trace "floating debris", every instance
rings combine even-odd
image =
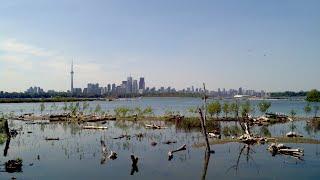
[[[16,172],[21,172],[22,170],[22,161],[23,163],[22,159],[19,159],[19,158],[15,160],[10,160],[5,163],[5,168],[6,172],[11,172],[9,173]]]
[[[52,138],[46,137],[45,140],[48,141],[59,141],[61,139],[57,138]]]

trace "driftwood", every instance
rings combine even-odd
[[[91,126],[84,126],[81,128],[86,129],[108,129],[108,127],[104,126],[95,126],[89,125]]]
[[[46,137],[45,140],[48,141],[57,141],[61,139],[57,138],[52,138]]]
[[[304,150],[299,148],[293,149],[290,147],[284,146],[286,145],[273,143],[268,147],[268,149],[272,154],[272,156],[274,156],[278,154],[288,155],[295,158],[302,160],[302,156],[304,156]]]
[[[139,171],[138,168],[137,164],[138,162],[138,157],[136,157],[133,155],[130,156],[132,161],[132,166],[131,170],[130,175],[134,175],[134,173]]]
[[[221,135],[220,134],[212,133],[208,133],[209,138],[216,138],[220,139],[221,137]]]
[[[289,132],[285,135],[288,137],[303,137],[303,136],[298,134],[295,132],[289,131],[291,132]]]
[[[146,129],[147,128],[154,129],[164,129],[168,127],[162,126],[161,126],[153,124],[145,124]]]
[[[186,150],[186,144],[185,144],[179,148],[175,150],[170,151],[168,152],[169,160],[168,158],[169,162],[173,157],[173,153],[181,151]]]
[[[168,140],[168,141],[163,142],[163,144],[170,144],[178,142],[174,140],[172,141]]]
[[[123,138],[130,139],[132,137],[129,135],[124,134],[122,135],[121,135],[117,137],[113,138],[114,139],[122,139]]]
[[[20,159],[16,159],[18,160],[10,160],[6,162],[5,163],[5,168],[6,172],[11,172],[9,173],[17,172],[21,172],[22,170],[22,160]]]
[[[117,159],[117,153],[112,151],[112,150],[108,150],[108,149],[104,141],[103,140],[99,141],[101,142],[101,149],[102,155],[101,162],[99,163],[103,164],[105,163],[107,159],[109,159],[113,160]],[[109,156],[109,151],[110,151],[110,155]]]

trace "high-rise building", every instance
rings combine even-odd
[[[243,93],[243,91],[242,87],[240,87],[238,93],[240,95],[244,94]]]
[[[136,94],[137,92],[138,94],[138,81],[136,80],[134,80],[132,86],[132,93]]]
[[[110,93],[111,91],[111,84],[108,84],[107,87],[107,92]]]
[[[131,76],[130,75],[127,79],[126,93],[130,93],[128,94],[132,93],[132,90],[133,80]]]
[[[139,89],[141,90],[145,90],[145,81],[144,77],[140,77],[139,84]]]
[[[116,92],[116,84],[113,83],[112,85],[111,92],[114,93]]]
[[[99,85],[98,83],[94,84],[90,83],[87,85],[87,95],[92,96],[97,95],[101,95],[101,88],[100,90]]]

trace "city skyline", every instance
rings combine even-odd
[[[98,82],[103,85],[112,82],[121,82],[123,78],[130,75],[147,77],[149,87],[174,86],[180,90],[193,85],[200,87],[204,81],[209,89],[225,88],[230,89],[239,87],[269,91],[292,91],[309,90],[315,88],[320,89],[319,77],[320,57],[318,50],[320,40],[319,25],[320,13],[317,8],[320,5],[320,1],[269,1],[265,2],[245,1],[229,3],[218,1],[197,1],[187,0],[182,3],[178,1],[150,1],[130,2],[112,1],[104,2],[98,1],[89,3],[83,0],[75,1],[33,1],[35,3],[11,1],[1,2],[0,9],[1,32],[0,43],[0,91],[24,91],[31,86],[39,86],[45,89],[53,89],[64,91],[70,89],[70,60],[75,58],[77,73],[74,78],[74,84],[84,88],[88,82]]]

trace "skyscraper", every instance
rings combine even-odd
[[[144,77],[140,77],[139,84],[139,90],[145,90],[145,81]]]
[[[70,92],[73,93],[73,88],[74,90],[73,85],[73,77],[74,73],[73,68],[73,62],[72,60],[71,69],[71,87]]]
[[[133,81],[132,89],[132,93],[138,93],[138,81],[136,80]]]
[[[132,94],[132,90],[133,80],[131,76],[130,75],[127,79],[127,81],[126,92],[130,94],[131,92]]]

